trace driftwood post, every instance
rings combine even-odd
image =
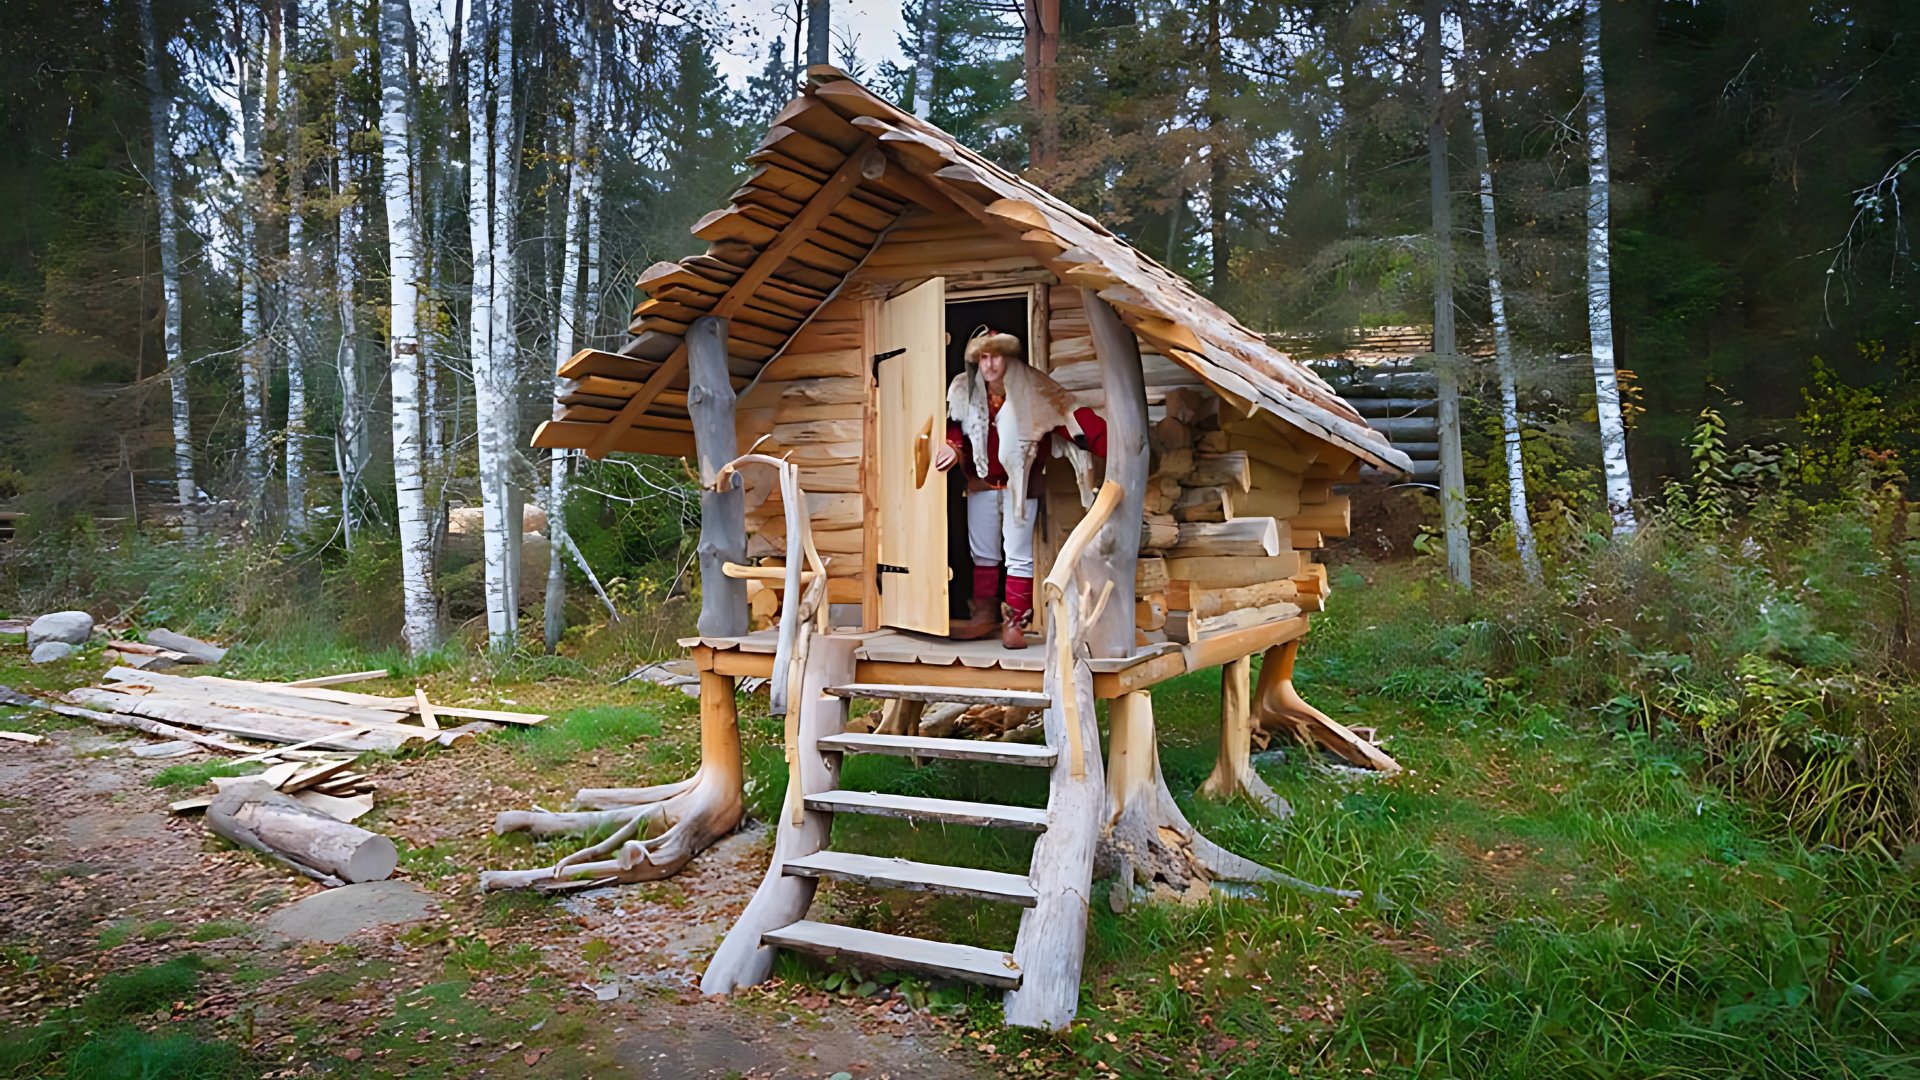
[[[1113,581],[1113,593],[1097,621],[1089,629],[1087,638],[1092,657],[1103,658],[1131,656],[1135,646],[1135,581],[1149,463],[1146,402],[1143,369],[1136,337],[1107,302],[1092,289],[1081,289],[1105,394],[1108,427],[1105,481],[1118,483],[1125,492],[1120,504],[1094,543],[1095,558],[1084,563],[1086,577],[1098,597],[1107,579]]]
[[[705,315],[692,322],[686,337],[689,379],[688,410],[694,429],[701,493],[702,526],[697,550],[701,576],[702,604],[697,626],[700,635],[711,637],[737,636],[749,631],[746,581],[725,576],[721,568],[728,562],[745,563],[745,498],[737,483],[726,491],[711,490],[720,469],[738,455],[735,427],[735,395],[729,377],[726,349],[729,320]]]

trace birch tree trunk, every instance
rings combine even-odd
[[[1587,293],[1592,359],[1607,501],[1616,536],[1632,534],[1636,529],[1624,423],[1617,377],[1610,290],[1610,254],[1609,163],[1603,69],[1601,55],[1601,0],[1584,0],[1584,68],[1589,177],[1587,211]]]
[[[924,120],[930,120],[934,89],[934,77],[938,57],[940,0],[923,0],[919,36],[919,49],[915,72],[913,110],[915,115]]]
[[[394,474],[401,555],[404,638],[415,655],[431,650],[437,643],[436,600],[432,589],[419,392],[420,360],[418,326],[417,236],[418,220],[412,196],[413,175],[409,115],[410,80],[407,65],[407,38],[412,21],[410,0],[382,0],[380,11],[380,77],[382,96],[383,191],[387,216],[390,291],[389,366]]]
[[[520,524],[517,513],[510,514],[509,465],[513,436],[514,339],[511,318],[513,177],[516,171],[511,107],[513,58],[510,8],[502,6],[496,23],[487,0],[473,0],[467,29],[469,88],[469,224],[473,266],[471,344],[475,391],[479,473],[483,513],[484,581],[489,639],[494,649],[511,649],[517,627],[517,606],[511,562]]]
[[[235,174],[239,189],[237,269],[241,287],[240,308],[243,439],[242,468],[250,519],[256,532],[264,527],[266,436],[265,426],[266,354],[262,333],[263,290],[260,233],[262,178],[265,171],[262,147],[262,76],[258,13],[241,6],[230,36],[231,61],[241,113],[242,154]]]
[[[308,408],[305,366],[311,342],[311,270],[305,225],[307,161],[301,115],[301,92],[291,70],[286,77],[286,160],[288,175],[288,251],[285,283],[288,348],[287,363],[288,387],[287,421],[284,436],[284,473],[287,529],[297,536],[308,529],[306,509],[306,444],[308,433]],[[286,0],[285,33],[289,52],[298,47],[299,0]]]
[[[1430,199],[1435,248],[1433,344],[1438,385],[1438,427],[1440,466],[1440,497],[1449,570],[1452,579],[1464,587],[1471,588],[1471,568],[1460,425],[1457,365],[1459,361],[1455,325],[1448,146],[1446,123],[1445,48],[1442,33],[1444,0],[1426,0],[1424,42],[1430,113],[1428,136],[1430,166]]]
[[[357,525],[356,506],[370,451],[366,397],[361,376],[357,311],[357,277],[353,257],[359,237],[359,194],[353,179],[351,145],[353,127],[345,79],[338,79],[334,105],[337,117],[336,137],[340,155],[335,164],[335,194],[342,204],[338,215],[335,258],[335,286],[338,302],[339,335],[335,366],[340,388],[340,416],[336,446],[344,540],[349,550],[353,547]],[[337,4],[333,32],[333,56],[337,71],[351,71],[355,58],[346,38],[351,26]]]
[[[159,44],[150,0],[139,0],[138,11],[144,46],[150,121],[153,139],[152,183],[157,207],[163,302],[163,352],[171,392],[176,496],[185,514],[196,500],[198,490],[194,470],[186,364],[181,352],[182,316],[178,248],[178,226],[173,195],[173,153],[170,126],[172,100],[165,86],[165,54]]]
[[[575,333],[579,325],[582,302],[579,271],[583,245],[585,168],[582,159],[591,112],[587,120],[576,123],[567,152],[564,183],[566,208],[561,240],[560,280],[555,302],[554,341],[555,398],[566,394],[565,381],[557,375],[558,368],[572,355]],[[565,580],[562,537],[569,451],[553,451],[550,456],[546,503],[550,555],[544,602],[544,643],[547,654],[554,654],[564,630]],[[595,76],[590,51],[583,76],[589,85],[583,87],[592,98],[591,82]]]
[[[1500,254],[1498,246],[1494,192],[1484,123],[1483,102],[1477,98],[1470,102],[1474,135],[1475,157],[1479,175],[1483,233],[1496,352],[1496,364],[1501,393],[1503,438],[1509,488],[1509,508],[1516,549],[1528,579],[1537,583],[1543,579],[1530,519],[1527,496],[1518,409],[1516,363],[1506,311]]]

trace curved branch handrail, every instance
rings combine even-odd
[[[1070,625],[1065,602],[1069,587],[1079,575],[1079,563],[1096,535],[1106,524],[1126,496],[1124,486],[1109,479],[1103,485],[1088,513],[1076,526],[1063,546],[1043,584],[1043,592],[1049,609],[1049,635],[1058,661],[1062,714],[1069,743],[1071,776],[1075,779],[1085,779],[1085,766],[1073,667],[1076,644],[1085,627]],[[1098,604],[1104,607],[1113,585],[1110,581]]]

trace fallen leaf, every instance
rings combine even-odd
[[[526,1065],[531,1066],[538,1064],[541,1056],[539,1052],[535,1051],[521,1055]]]
[[[357,1046],[343,1051],[341,1056],[347,1061],[352,1062],[360,1060],[363,1055],[363,1050]]]

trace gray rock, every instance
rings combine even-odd
[[[379,927],[403,925],[427,919],[438,904],[432,896],[411,883],[392,879],[346,885],[315,894],[282,909],[268,919],[265,926],[268,931],[292,938],[336,944],[354,933]]]
[[[74,646],[63,641],[45,641],[33,647],[29,657],[35,665],[52,663],[65,659],[74,653]]]
[[[27,630],[27,645],[32,648],[46,642],[61,642],[71,645],[84,644],[92,634],[94,621],[91,615],[83,611],[64,611],[43,615],[34,620]]]

